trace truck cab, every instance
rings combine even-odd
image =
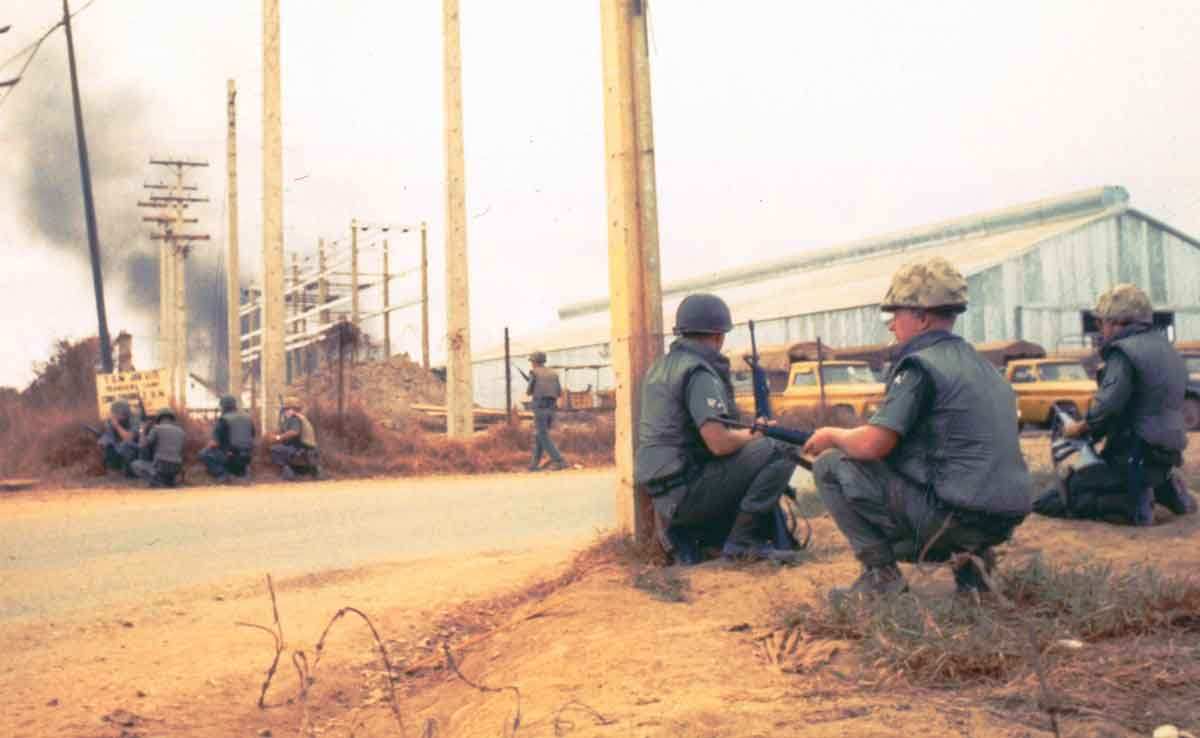
[[[776,383],[772,382],[771,402],[774,414],[790,425],[816,425],[822,423],[821,412],[822,390],[824,390],[825,412],[823,422],[827,424],[851,426],[867,419],[875,412],[885,395],[886,387],[867,362],[857,361],[831,360],[822,362],[812,361],[795,361],[790,364],[786,378],[786,384],[780,392]],[[752,387],[746,382],[739,382],[735,371],[735,399],[739,410],[746,416],[753,416],[754,409]]]
[[[1017,395],[1019,412],[1022,423],[1027,424],[1049,425],[1053,419],[1054,407],[1060,407],[1081,418],[1088,411],[1097,386],[1088,374],[1080,361],[1075,359],[1048,357],[1049,358],[1013,360],[1007,363],[1004,373]]]

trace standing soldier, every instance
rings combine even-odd
[[[248,414],[238,410],[236,397],[226,394],[220,400],[220,407],[222,414],[214,426],[212,438],[199,455],[209,474],[220,482],[227,482],[230,475],[240,478],[246,478],[253,455],[255,434],[253,422]]]
[[[987,591],[986,580],[995,559],[990,547],[1007,540],[1029,512],[1031,479],[1019,447],[1015,395],[1010,385],[962,338],[951,332],[957,317],[967,307],[967,285],[961,274],[944,258],[934,257],[904,265],[896,272],[881,307],[898,342],[883,404],[866,425],[854,429],[818,428],[804,449],[806,453],[821,454],[812,469],[819,493],[863,566],[863,573],[849,589],[835,589],[831,595],[896,593],[908,588],[896,561],[947,561],[954,553],[969,552],[974,557],[961,557],[953,575],[959,592]]]
[[[737,418],[728,359],[720,353],[727,333],[733,328],[730,310],[720,297],[709,294],[689,294],[677,308],[674,332],[679,336],[647,372],[643,381],[635,473],[636,484],[646,486],[658,518],[660,543],[682,564],[698,563],[701,543],[724,541],[722,553],[726,558],[795,561],[798,553],[770,543],[764,533],[772,524],[775,512],[796,466],[783,444],[746,429],[731,428],[720,421]]]
[[[280,468],[280,474],[286,480],[294,480],[298,472],[311,474],[314,478],[320,476],[319,451],[314,427],[305,415],[301,414],[301,403],[297,397],[289,396],[283,402],[284,413],[278,435],[274,437],[275,443],[270,449],[271,462]]]
[[[543,451],[547,453],[551,460],[551,469],[558,470],[568,468],[566,463],[549,434],[553,424],[557,403],[562,391],[558,374],[545,366],[547,357],[543,351],[533,351],[530,356],[531,367],[526,394],[531,398],[534,417],[534,437],[531,461],[529,471],[539,471]]]
[[[143,431],[140,447],[141,459],[132,462],[132,469],[135,475],[149,482],[151,487],[174,487],[183,464],[183,454],[186,436],[182,428],[177,423],[172,409],[164,408],[158,411],[153,424],[147,432]]]
[[[1054,517],[1112,519],[1137,525],[1151,525],[1155,500],[1178,515],[1194,513],[1198,506],[1174,469],[1182,464],[1182,452],[1188,443],[1183,416],[1187,372],[1185,363],[1163,334],[1152,327],[1152,305],[1143,291],[1132,284],[1119,284],[1100,296],[1095,312],[1100,321],[1103,342],[1099,352],[1105,363],[1098,378],[1099,388],[1084,419],[1067,424],[1062,433],[1069,438],[1108,439],[1101,455],[1106,464],[1066,479],[1066,500],[1056,488],[1043,495],[1035,505],[1035,512]]]

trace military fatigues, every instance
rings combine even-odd
[[[116,421],[123,430],[132,434],[128,440],[124,440],[114,427],[114,420],[110,418],[104,422],[104,430],[96,441],[102,452],[105,468],[121,471],[132,477],[131,465],[138,457],[138,430],[132,418],[127,416],[120,418]]]
[[[861,562],[868,567],[886,567],[898,560],[944,561],[957,551],[981,552],[1007,539],[1030,510],[1030,477],[1019,448],[1014,392],[1004,379],[961,338],[947,331],[933,331],[913,337],[900,350],[889,376],[885,401],[868,423],[897,432],[901,439],[888,457],[879,461],[855,461],[839,450],[828,450],[817,459],[813,471],[819,493]]]
[[[272,463],[279,466],[285,477],[300,471],[310,472],[317,475],[319,467],[319,452],[315,432],[309,420],[303,415],[297,412],[284,418],[280,428],[280,434],[297,431],[297,435],[282,443],[271,445],[270,454]]]
[[[531,370],[526,394],[532,398],[532,408],[534,415],[534,435],[530,469],[535,470],[539,467],[543,452],[547,454],[555,466],[564,467],[566,463],[549,434],[553,424],[558,399],[562,393],[560,381],[556,372],[543,366],[535,365]]]
[[[209,474],[219,479],[229,475],[245,477],[253,456],[255,433],[254,425],[249,415],[242,411],[234,410],[223,413],[216,423],[213,430],[213,439],[217,445],[203,450],[200,454],[200,458],[204,463]]]
[[[718,544],[723,541],[739,511],[757,515],[774,511],[796,466],[781,444],[764,437],[757,438],[732,455],[716,457],[709,451],[698,430],[707,420],[736,417],[728,360],[715,350],[690,338],[679,338],[671,346],[669,352],[652,366],[644,378],[635,475],[637,484],[646,485],[663,530],[684,531],[705,543]]]
[[[154,486],[174,486],[183,464],[183,452],[186,438],[184,430],[172,420],[163,419],[157,422],[144,437],[140,446],[142,458],[132,462],[131,467],[134,474]]]
[[[1180,465],[1187,440],[1182,412],[1187,378],[1186,364],[1163,334],[1146,324],[1136,323],[1121,330],[1099,350],[1105,364],[1098,378],[1099,387],[1085,420],[1094,439],[1107,438],[1101,455],[1107,464],[1090,467],[1067,478],[1067,501],[1056,488],[1045,493],[1034,505],[1037,513],[1055,517],[1103,519],[1117,522],[1150,524],[1154,500],[1179,513],[1187,510],[1188,492],[1178,489],[1171,470]]]

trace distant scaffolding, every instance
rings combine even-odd
[[[332,325],[345,321],[367,335],[374,324],[383,336],[379,349],[386,360],[392,353],[391,313],[420,307],[422,363],[429,368],[427,230],[424,223],[413,226],[377,226],[352,223],[350,240],[320,241],[315,258],[292,251],[285,263],[285,351],[287,358],[287,382],[316,368],[321,343],[329,336]],[[261,364],[263,311],[261,288],[255,286],[241,290],[239,315],[241,332],[241,363],[253,399]]]

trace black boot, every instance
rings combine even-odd
[[[956,591],[961,594],[977,592],[978,593],[989,593],[991,589],[987,583],[995,568],[995,555],[990,547],[980,552],[974,557],[968,559],[961,565],[953,569]],[[983,562],[983,573],[980,572],[979,564],[975,561],[976,557]]]
[[[860,575],[848,588],[833,588],[830,593],[830,598],[835,604],[844,599],[857,596],[871,597],[897,594],[908,591],[907,583],[895,562],[891,548],[887,543],[862,550],[857,555],[864,568]]]
[[[1166,507],[1175,515],[1185,515],[1197,513],[1197,502],[1188,489],[1181,475],[1173,470],[1167,480],[1158,486],[1155,490],[1156,501]]]
[[[722,556],[727,559],[746,560],[769,560],[784,563],[794,563],[800,560],[800,552],[777,549],[760,536],[758,515],[745,512],[739,512],[722,548]]]

